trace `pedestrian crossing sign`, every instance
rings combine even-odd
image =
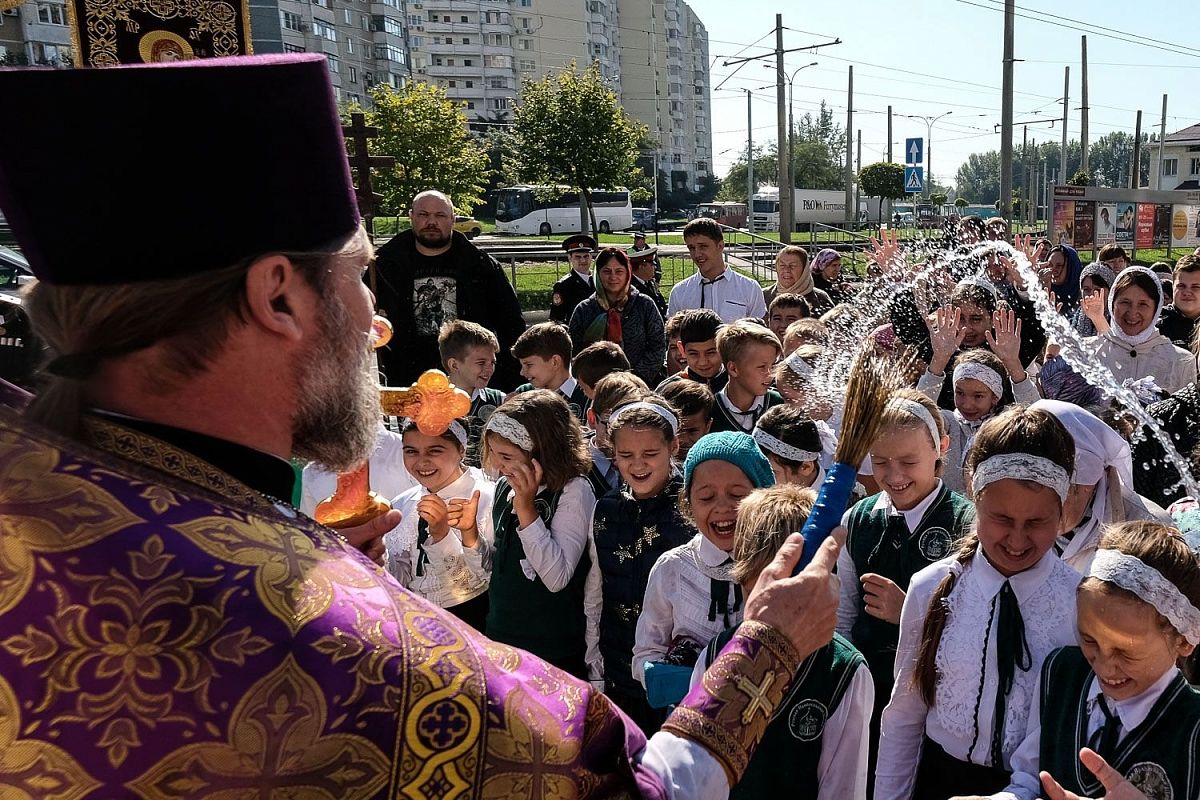
[[[918,193],[922,192],[924,187],[923,174],[923,167],[917,166],[906,166],[904,169],[904,184],[906,193]]]

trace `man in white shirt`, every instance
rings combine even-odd
[[[684,241],[698,272],[674,286],[671,292],[668,305],[668,318],[680,311],[697,308],[712,308],[726,323],[745,317],[764,318],[766,310],[761,286],[755,281],[729,268],[725,263],[723,234],[718,224],[709,218],[698,218],[688,223],[683,232]]]

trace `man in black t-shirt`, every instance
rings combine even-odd
[[[396,329],[391,344],[379,350],[380,367],[387,385],[396,386],[411,384],[425,370],[440,367],[437,339],[442,324],[458,318],[477,323],[497,334],[500,346],[491,386],[508,392],[520,382],[519,366],[508,350],[525,328],[516,294],[499,264],[453,229],[454,211],[450,198],[438,191],[425,191],[415,197],[410,210],[411,230],[399,234],[377,250],[377,305]]]

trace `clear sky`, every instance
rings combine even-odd
[[[794,84],[794,114],[815,110],[823,99],[845,127],[847,66],[854,63],[855,129],[862,129],[863,165],[887,156],[887,105],[893,105],[893,158],[901,162],[905,137],[926,135],[926,123],[901,116],[907,114],[934,116],[953,111],[933,127],[933,171],[940,183],[951,183],[958,166],[972,153],[1000,148],[1000,135],[993,130],[1000,123],[1003,38],[1003,0],[912,0],[904,4],[879,0],[840,0],[791,4],[761,0],[687,0],[706,26],[710,37],[714,168],[721,177],[746,145],[746,88],[754,90],[753,124],[756,143],[776,139],[774,87],[761,88],[774,80],[774,60],[750,63],[740,69],[721,66],[725,58],[773,51],[775,13],[783,12],[785,49],[841,38],[843,44],[785,55],[786,72],[816,60],[818,64],[797,74]],[[1143,110],[1143,131],[1158,131],[1163,93],[1169,94],[1167,133],[1200,122],[1200,42],[1196,38],[1200,13],[1190,0],[1088,0],[1018,0],[1015,33],[1014,123],[1060,116],[1064,66],[1071,66],[1069,138],[1080,136],[1080,37],[1088,27],[1089,91],[1089,141],[1116,130],[1134,132],[1136,111]],[[1043,122],[1029,126],[1029,140],[1061,142],[1061,125]],[[1014,144],[1021,145],[1022,126],[1014,124]],[[1047,13],[1070,19],[1046,20]]]

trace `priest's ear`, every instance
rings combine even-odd
[[[245,322],[268,334],[298,341],[303,338],[305,326],[301,316],[313,314],[319,301],[318,295],[301,270],[284,255],[274,254],[258,259],[246,271],[244,305],[242,317]]]

